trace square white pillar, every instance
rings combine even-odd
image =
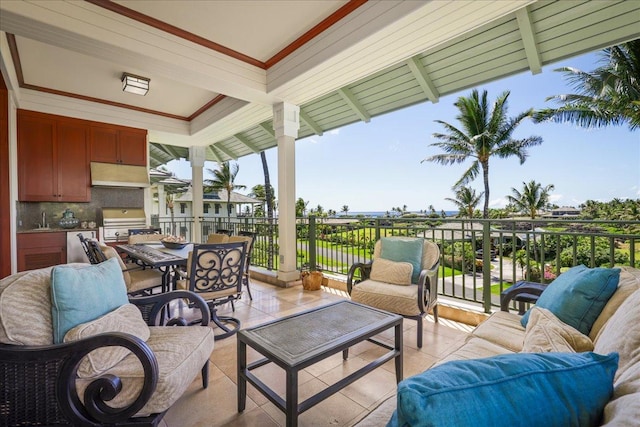
[[[202,234],[201,219],[203,216],[203,169],[206,156],[205,153],[205,147],[195,146],[189,147],[189,158],[192,170],[192,211],[194,218],[194,223],[192,232],[193,236],[193,243],[202,243]]]
[[[279,260],[278,279],[287,282],[299,279],[299,272],[296,267],[296,228],[295,205],[295,140],[298,136],[299,124],[299,107],[295,105],[284,102],[273,105],[273,125],[277,142],[278,152],[278,225]]]

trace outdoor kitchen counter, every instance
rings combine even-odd
[[[66,229],[61,227],[52,227],[49,228],[20,229],[16,231],[17,234],[34,233],[44,233],[67,232],[89,232],[93,231],[98,233],[98,227],[92,228],[83,228],[79,227],[70,229]]]

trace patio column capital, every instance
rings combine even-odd
[[[204,163],[206,158],[206,147],[200,146],[190,146],[189,149],[189,159],[192,167],[204,167]]]
[[[297,138],[300,125],[299,124],[299,117],[300,107],[290,103],[282,102],[273,105],[273,126],[275,133],[275,137],[278,138],[282,136],[287,136]]]

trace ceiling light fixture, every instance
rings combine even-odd
[[[150,79],[148,78],[135,75],[124,72],[121,79],[122,83],[122,91],[128,92],[143,96],[146,95],[149,89]]]

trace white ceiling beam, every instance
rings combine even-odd
[[[238,155],[236,154],[231,150],[227,148],[222,145],[222,140],[218,143],[214,144],[215,149],[216,148],[225,154],[232,159],[237,161],[238,157]]]
[[[422,64],[417,57],[412,57],[406,62],[409,68],[414,77],[420,85],[422,89],[431,102],[435,104],[439,101],[439,93],[437,89],[430,78],[426,70]]]
[[[160,149],[164,151],[168,154],[174,158],[178,159],[179,158],[185,158],[186,160],[186,157],[182,155],[173,147],[175,146],[160,144],[161,145]]]
[[[323,135],[323,131],[321,127],[312,119],[301,109],[300,112],[300,119],[309,127],[313,130],[316,135],[321,136]]]
[[[211,145],[207,147],[207,151],[212,155],[216,162],[220,164],[223,163],[219,154],[214,148],[213,145]]]
[[[272,124],[270,127],[269,124],[265,123],[260,123],[259,125],[264,131],[275,139],[275,132],[273,129]]]
[[[528,7],[517,10],[515,13],[524,47],[528,63],[532,74],[537,74],[542,71],[541,66],[542,66],[539,52],[538,52],[534,29],[529,12]]]
[[[251,142],[240,134],[236,134],[232,136],[242,144],[248,148],[253,152],[256,154],[260,154],[260,150]]]
[[[368,123],[370,121],[371,117],[366,110],[355,97],[349,89],[345,87],[338,90],[339,94],[348,105],[356,114],[363,121]]]

